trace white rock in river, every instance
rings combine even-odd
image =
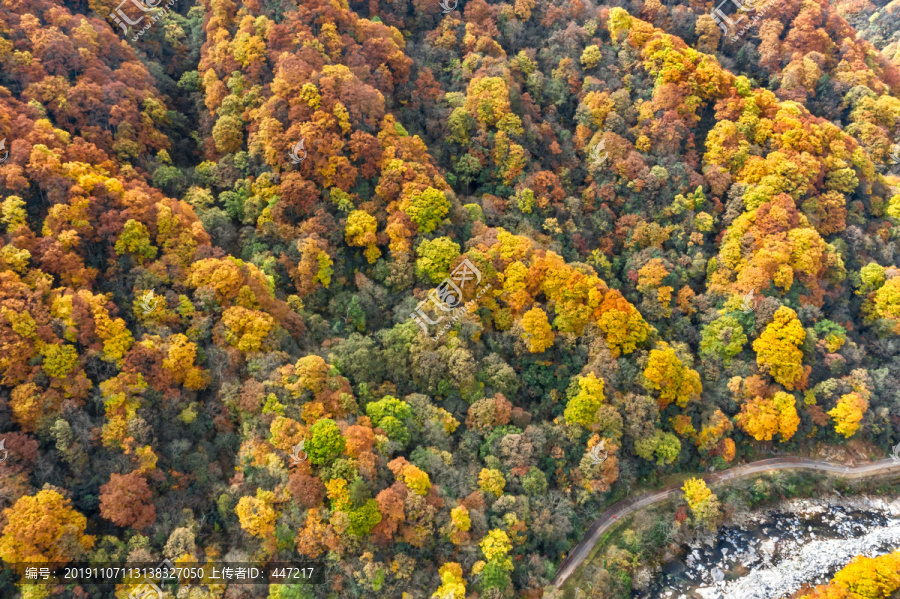
[[[704,599],[722,599],[723,595],[720,591],[712,587],[704,587],[696,589],[696,592]]]
[[[811,541],[804,544],[791,559],[784,560],[773,567],[755,570],[741,579],[725,584],[725,598],[730,599],[775,599],[793,594],[805,583],[827,577],[827,573],[837,570],[847,564],[854,556],[862,554],[871,556],[886,552],[900,544],[900,520],[892,520],[886,526],[875,529],[860,537]]]

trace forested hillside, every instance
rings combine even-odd
[[[716,22],[709,1],[596,3],[589,0],[214,0],[159,2],[0,0],[0,343],[0,516],[0,596],[94,598],[89,586],[22,585],[11,564],[27,562],[186,562],[315,559],[330,568],[325,585],[194,586],[190,599],[255,597],[550,598],[555,570],[600,508],[676,473],[718,469],[771,454],[885,456],[900,436],[900,7],[859,0],[760,0],[734,30]],[[627,596],[640,555],[625,551],[595,586],[598,597]],[[715,527],[733,506],[704,510],[694,488],[682,530]]]

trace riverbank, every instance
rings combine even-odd
[[[824,498],[781,501],[765,509],[752,511],[739,525],[723,526],[714,538],[682,548],[685,558],[665,565],[644,592],[635,592],[636,599],[667,599],[677,597],[697,599],[721,599],[733,597],[744,599],[776,599],[792,595],[804,586],[827,583],[835,573],[858,555],[872,557],[893,551],[900,545],[900,499],[859,497],[849,498],[835,494]]]
[[[633,497],[610,507],[594,521],[558,569],[555,584],[545,589],[545,597],[574,597],[576,588],[590,594],[598,584],[604,597],[629,597],[633,583],[649,582],[651,572],[646,568],[673,559],[674,548],[708,534],[685,525],[683,517],[679,519],[675,507],[680,501],[680,488],[673,486]],[[784,457],[746,464],[720,473],[704,476],[722,501],[727,521],[731,523],[754,507],[783,498],[824,495],[836,489],[843,494],[866,491],[879,484],[866,481],[894,478],[900,473],[900,464],[889,459],[853,467],[835,465],[802,458]],[[603,567],[611,563],[607,556],[623,554],[621,564],[630,561],[632,565]],[[896,488],[888,485],[895,495]]]

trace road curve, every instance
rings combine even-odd
[[[790,469],[813,470],[852,479],[872,477],[893,470],[900,472],[900,462],[893,459],[886,459],[855,467],[841,466],[805,458],[784,457],[762,460],[728,469],[719,473],[701,476],[709,484],[715,484],[727,481],[740,479],[757,474],[778,470]],[[681,484],[676,484],[657,491],[621,501],[613,505],[594,521],[580,541],[561,564],[553,584],[557,589],[561,587],[587,557],[603,533],[612,527],[622,517],[671,497],[681,492]]]

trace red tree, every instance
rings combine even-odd
[[[155,506],[151,503],[152,493],[145,479],[138,471],[126,475],[112,474],[109,482],[101,487],[100,506],[101,515],[108,520],[119,526],[129,526],[140,530],[154,523],[156,516]]]

